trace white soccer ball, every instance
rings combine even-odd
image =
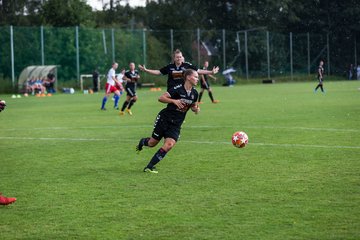
[[[232,143],[235,147],[240,148],[244,148],[248,143],[248,135],[243,131],[236,131],[232,136]]]

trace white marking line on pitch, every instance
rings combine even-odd
[[[134,126],[128,125],[124,126],[118,125],[120,126],[94,126],[80,127],[82,126],[76,127],[53,127],[31,128],[19,128],[1,129],[1,131],[7,131],[28,130],[59,130],[82,129],[109,129],[132,128],[150,128],[154,126],[152,125],[132,125]],[[350,129],[328,128],[322,128],[300,127],[292,127],[270,126],[244,126],[243,129],[282,129],[297,130],[320,131],[343,132],[360,132],[360,129]],[[210,128],[208,129],[217,128],[233,128],[229,126],[206,125],[200,126],[193,125],[189,125],[185,124],[184,126],[183,124],[183,129],[190,128],[205,128],[203,129]]]
[[[249,129],[247,128],[256,129],[280,129],[299,130],[320,131],[325,131],[344,132],[360,132],[360,129],[348,129],[330,128],[320,128],[302,127],[290,127],[272,126],[244,126],[243,129]],[[216,126],[212,125],[214,126],[184,126],[184,128],[223,128],[227,126]]]
[[[308,148],[321,148],[342,149],[360,149],[360,146],[339,146],[317,145],[295,144],[282,144],[260,143],[249,143],[250,145],[265,146],[284,147],[289,148],[293,147]],[[0,139],[22,140],[35,140],[56,141],[117,141],[116,139],[108,139],[86,138],[45,138],[25,137],[0,137]],[[179,141],[185,143],[206,144],[224,144],[228,145],[232,143],[229,142],[224,142],[218,141],[220,142],[202,141],[181,140]],[[132,142],[137,143],[138,139],[133,139],[135,140],[129,139],[119,139],[118,141],[127,142]]]
[[[71,141],[102,141],[111,140],[109,139],[104,139],[86,138],[46,138],[42,137],[38,138],[32,137],[0,137],[0,139],[5,139],[22,140],[50,140]]]
[[[123,125],[125,126],[99,126],[77,127],[47,127],[29,128],[17,128],[1,129],[1,131],[8,131],[27,130],[62,130],[81,129],[109,129],[128,128],[150,128],[154,126],[152,125],[141,125],[127,126]]]

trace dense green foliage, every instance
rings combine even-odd
[[[308,0],[304,1],[286,0],[280,2],[274,0],[244,1],[229,0],[225,1],[177,0],[168,0],[148,1],[145,7],[132,8],[128,5],[124,5],[124,1],[120,0],[105,2],[103,11],[93,12],[85,0],[53,0],[37,1],[16,0],[18,1],[3,0],[0,6],[0,25],[36,25],[69,26],[82,25],[90,27],[97,26],[102,27],[111,25],[121,27],[140,27],[144,26],[153,29],[185,29],[194,29],[199,28],[236,30],[264,26],[271,30],[290,32],[337,32],[345,34],[350,34],[355,31],[359,32],[360,12],[360,7],[356,0],[346,0],[342,1],[332,0]]]
[[[80,74],[89,74],[96,66],[104,75],[113,60],[119,61],[121,67],[126,67],[129,61],[148,64],[152,68],[162,67],[170,61],[172,49],[180,48],[187,60],[199,66],[206,59],[223,69],[230,67],[237,69],[237,75],[245,77],[245,35],[241,30],[250,29],[259,30],[247,32],[248,59],[249,77],[268,77],[268,64],[270,68],[270,78],[290,76],[291,72],[303,74],[315,71],[320,59],[325,60],[326,74],[346,77],[350,64],[358,64],[360,53],[360,7],[356,0],[313,0],[299,1],[291,0],[277,1],[273,0],[245,1],[226,0],[228,1],[170,0],[147,1],[146,7],[131,7],[121,0],[105,1],[103,11],[93,11],[85,0],[55,0],[33,1],[19,0],[15,1],[3,0],[0,5],[0,73],[1,89],[8,89],[9,79],[18,77],[20,73],[26,66],[42,64],[40,26],[44,26],[44,64],[55,64],[60,66],[58,79],[63,82],[72,81],[75,86]],[[12,69],[9,25],[14,26],[13,40],[14,44],[14,75]],[[77,66],[77,56],[75,26],[79,26],[79,70]],[[200,42],[211,48],[211,55],[197,52],[206,49]],[[269,31],[269,63],[267,52],[267,35]],[[291,52],[293,57],[293,65],[289,66]],[[292,49],[290,49],[290,31],[292,34]],[[170,33],[173,29],[172,46],[170,42]]]
[[[111,109],[112,101],[108,102],[108,112],[99,111],[102,94],[87,95],[79,94],[72,95],[58,94],[52,97],[11,99],[9,95],[0,97],[8,102],[7,109],[0,113],[0,150],[1,156],[0,179],[0,191],[7,195],[19,198],[16,203],[8,207],[0,206],[1,224],[0,224],[1,239],[239,239],[358,239],[360,234],[359,175],[360,131],[359,86],[358,82],[343,82],[326,82],[326,94],[313,93],[314,83],[294,83],[267,85],[239,85],[232,88],[214,87],[214,96],[221,101],[218,105],[211,104],[208,95],[204,95],[199,116],[189,112],[182,130],[181,139],[170,153],[158,165],[159,175],[143,174],[142,169],[157,149],[146,149],[138,155],[134,151],[139,138],[150,135],[156,113],[165,106],[156,100],[160,93],[143,89],[138,92],[139,100],[133,107],[133,116],[119,116],[116,111]],[[232,133],[241,129],[248,133],[251,143],[244,149],[238,149],[232,146],[230,140]]]

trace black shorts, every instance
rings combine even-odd
[[[126,87],[125,89],[127,93],[127,96],[133,97],[136,96],[136,89],[132,87]]]
[[[155,120],[154,127],[152,135],[153,138],[159,141],[163,138],[171,138],[175,140],[177,142],[180,137],[180,135],[181,125],[177,124],[174,124],[172,121],[165,118],[158,114],[158,115]]]
[[[204,89],[208,90],[210,87],[210,85],[208,81],[206,80],[204,85],[203,81],[199,81],[201,82],[201,88]]]

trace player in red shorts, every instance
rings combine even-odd
[[[16,200],[16,198],[12,198],[3,196],[1,192],[0,195],[0,205],[8,205],[14,203]]]
[[[121,97],[124,91],[123,82],[124,82],[122,78],[123,78],[125,71],[125,69],[122,69],[121,73],[120,73],[116,75],[116,80],[117,78],[118,82],[116,82],[115,87],[119,90],[120,94],[120,98]],[[116,96],[115,92],[114,95],[112,99],[113,100],[115,100]],[[119,110],[119,108],[120,107],[116,106],[115,109]]]
[[[102,110],[106,110],[105,106],[108,98],[109,97],[111,93],[115,93],[115,97],[114,108],[118,108],[118,102],[120,98],[120,92],[116,87],[116,83],[117,85],[119,81],[116,78],[116,74],[115,72],[118,67],[118,63],[114,62],[112,65],[112,67],[109,71],[107,77],[107,82],[105,86],[105,95],[102,101],[101,111]]]

